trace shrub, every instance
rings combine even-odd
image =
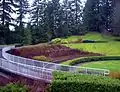
[[[70,61],[70,65],[75,65],[81,63],[90,62],[97,61],[101,61],[114,60],[120,60],[120,56],[93,56],[89,57],[79,58],[78,59],[72,60]]]
[[[59,43],[60,44],[62,39],[60,38],[55,38],[57,39],[53,39],[51,42],[54,44],[58,44]]]
[[[86,43],[94,43],[96,41],[90,40],[84,40],[81,42]]]
[[[120,92],[120,80],[114,79],[107,77],[100,76],[84,75],[74,74],[63,72],[55,72],[54,75],[54,79],[50,87],[51,92]]]
[[[61,40],[61,44],[68,44],[70,43],[66,40]]]
[[[53,60],[44,56],[33,56],[32,58],[36,60],[42,61],[46,61],[49,62]]]
[[[82,43],[106,43],[108,41],[100,41],[88,40],[83,40]]]
[[[16,84],[11,84],[13,83],[9,84],[6,86],[0,88],[0,92],[28,92],[26,87]]]
[[[109,75],[109,77],[117,79],[120,79],[120,72],[111,72]]]
[[[82,42],[82,38],[79,38],[75,41],[70,42],[72,43],[81,43]]]

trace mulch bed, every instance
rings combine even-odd
[[[102,54],[89,52],[82,51],[74,49],[72,49],[68,47],[61,45],[53,45],[43,44],[45,45],[28,46],[15,49],[14,49],[8,52],[10,53],[18,56],[22,56],[23,57],[32,59],[33,56],[45,56],[52,59],[55,63],[60,63],[60,62],[76,58],[80,57],[93,56],[102,56]]]
[[[10,83],[15,83],[25,85],[28,87],[28,92],[45,92],[47,85],[50,85],[44,81],[40,80],[36,80],[28,78],[22,76],[7,72],[3,70],[2,71],[5,75],[9,77],[10,78],[3,77],[5,76],[0,75],[0,86],[4,86]]]

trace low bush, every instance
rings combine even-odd
[[[89,40],[83,40],[82,43],[106,43],[108,41],[101,41]]]
[[[51,62],[53,60],[49,58],[44,56],[33,56],[32,60],[33,59],[41,61]]]
[[[82,38],[78,38],[77,40],[70,42],[73,43],[82,43]]]
[[[73,74],[64,72],[55,72],[54,75],[54,79],[50,87],[50,91],[53,92],[120,92],[120,80],[114,79],[107,77],[100,76],[84,75]]]
[[[61,38],[55,38],[57,39],[53,39],[51,42],[54,44],[60,44],[62,40]]]
[[[118,79],[120,80],[120,72],[111,72],[109,75],[109,77],[113,78]]]
[[[114,60],[120,60],[120,56],[92,56],[90,57],[80,58],[72,60],[71,59],[69,65],[75,65],[81,63],[90,62],[97,61],[101,61]]]
[[[95,41],[93,40],[84,40],[81,42],[86,43],[95,43]]]
[[[61,43],[59,44],[68,44],[70,43],[66,40],[61,40]]]
[[[0,87],[0,92],[28,92],[27,89],[28,88],[17,84],[11,84],[13,83],[9,84],[3,87]]]
[[[53,39],[51,42],[51,43],[56,44],[63,44],[76,43],[81,43],[82,41],[82,39],[80,38],[78,38],[74,40],[65,39],[59,38],[55,38],[57,39]]]

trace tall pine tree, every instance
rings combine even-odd
[[[14,19],[11,15],[12,13],[13,15],[16,11],[13,9],[17,7],[17,5],[16,5],[14,0],[0,0],[0,20],[1,26],[0,30],[1,36],[0,38],[5,41],[2,42],[9,44],[11,42],[7,40],[9,39],[10,41],[9,37],[10,39],[9,35],[10,37],[10,31],[9,33],[10,29],[9,31],[9,25],[13,25],[13,23],[11,23],[15,20]]]

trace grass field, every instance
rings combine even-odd
[[[113,56],[120,56],[120,48],[119,50],[120,45],[120,41],[115,41],[115,39],[119,39],[119,38],[112,36],[108,36],[97,33],[89,33],[83,36],[81,36],[82,39],[85,40],[92,40],[105,41],[109,41],[106,43],[82,43],[74,44],[76,43],[68,44],[64,44],[64,45],[72,48],[81,50],[86,51],[97,53],[100,53],[108,56],[112,55]],[[68,39],[77,39],[79,37],[80,38],[80,36],[76,36],[75,38],[75,36],[72,36],[67,38]]]
[[[72,48],[81,50],[90,52],[99,53],[109,56],[111,55],[114,56],[120,56],[120,48],[119,50],[120,46],[120,42],[112,41],[113,42],[103,43],[87,43],[73,44],[66,44],[64,45]]]
[[[120,41],[116,41],[115,39],[120,39],[119,37],[110,36],[97,33],[93,33],[93,32],[80,37],[81,36],[75,36],[77,37],[73,36],[66,38],[69,39],[77,39],[78,37],[83,39],[84,40],[90,40],[103,41],[107,41],[107,43],[80,43],[64,44],[64,45],[69,47],[72,48],[85,51],[97,53],[100,53],[106,56],[120,56]],[[107,61],[103,61],[101,62],[95,61],[97,62],[93,62],[82,64],[83,67],[99,68],[104,69],[108,69],[112,71],[120,71],[120,60],[112,60]],[[68,61],[61,63],[64,64],[68,65],[70,64],[72,60],[68,60]],[[81,58],[75,58],[77,59],[73,59],[76,60]],[[81,59],[84,58],[83,56]]]
[[[84,67],[97,68],[108,69],[112,71],[120,71],[120,60],[115,61],[113,60],[111,61],[106,61],[92,62],[83,64],[80,66]]]
[[[70,36],[66,38],[62,38],[63,40],[72,41],[79,39],[77,38],[82,38],[84,40],[92,40],[105,41],[114,41],[116,39],[120,39],[120,37],[116,37],[108,35],[104,35],[99,33],[93,32],[89,32],[91,33],[88,33],[82,36]]]

